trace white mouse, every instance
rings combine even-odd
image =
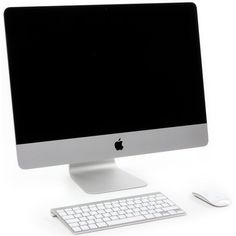
[[[193,192],[192,194],[196,197],[209,204],[216,207],[223,207],[228,206],[231,202],[228,197],[226,197],[223,193],[216,191],[204,191],[202,192],[197,192],[199,193]]]

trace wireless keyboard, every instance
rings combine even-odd
[[[101,230],[111,229],[111,228],[124,226],[132,224],[142,223],[185,215],[185,212],[174,203],[161,193],[157,192],[148,194],[138,195],[130,197],[114,199],[84,204],[52,209],[51,211],[52,215],[56,217],[74,234],[81,234]]]

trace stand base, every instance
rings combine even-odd
[[[92,194],[103,193],[127,189],[134,188],[142,187],[147,185],[145,182],[118,168],[115,163],[114,159],[107,161],[103,161],[87,163],[83,164],[73,164],[69,166],[70,175],[73,180],[86,192]]]

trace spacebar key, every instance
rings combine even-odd
[[[145,217],[141,216],[136,216],[138,217],[130,217],[128,218],[115,220],[106,222],[109,226],[121,224],[133,222],[144,220],[145,220]]]

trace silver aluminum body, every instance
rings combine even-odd
[[[126,223],[119,224],[110,226],[106,226],[101,228],[93,229],[89,229],[88,231],[74,232],[70,226],[57,212],[57,210],[60,210],[68,208],[80,207],[85,206],[97,204],[102,203],[115,201],[120,200],[126,200],[132,198],[140,197],[145,196],[149,196],[155,194],[160,194],[166,197],[166,199],[168,199],[166,196],[159,192],[154,192],[156,193],[153,193],[138,195],[128,197],[113,199],[102,201],[87,203],[78,205],[63,207],[51,209],[51,215],[58,218],[73,234],[82,234],[87,233],[104,230],[120,227],[136,224],[143,223],[147,223],[147,222],[160,220],[177,217],[186,215],[186,212],[185,212],[175,204],[182,212],[183,213],[176,213],[172,215],[157,217],[154,218],[137,221]]]
[[[33,143],[17,145],[17,153],[19,166],[24,169],[65,164],[70,164],[70,174],[73,180],[83,188],[87,193],[101,193],[139,187],[145,186],[147,184],[139,179],[132,176],[116,167],[114,162],[114,158],[142,154],[180,149],[197,147],[206,145],[208,141],[207,124],[197,124],[199,125],[183,126],[177,127],[131,132],[113,134],[80,138],[59,140],[46,142]],[[120,150],[116,150],[114,144],[120,138],[123,142],[124,149]]]
[[[140,187],[143,187],[147,185],[144,181],[124,171],[116,166],[114,159],[110,159],[105,161],[93,162],[82,164],[72,164],[69,169],[71,177],[85,192],[92,194],[104,193],[108,192]]]
[[[19,166],[24,169],[50,166],[66,164],[74,164],[104,161],[114,158],[157,152],[166,151],[203,146],[207,144],[208,140],[207,128],[207,124],[197,124],[199,125],[183,126],[168,128],[120,133],[80,138],[58,140],[17,145],[17,153]],[[123,142],[124,149],[117,151],[114,146],[114,144],[120,137]]]

